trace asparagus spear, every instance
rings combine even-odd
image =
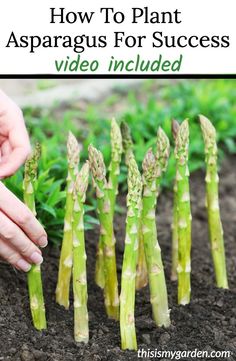
[[[93,183],[96,190],[98,215],[100,223],[100,230],[103,253],[105,285],[104,286],[104,294],[106,311],[109,317],[115,319],[119,319],[119,307],[118,286],[116,265],[115,246],[115,242],[113,228],[113,217],[110,200],[108,192],[108,183],[106,179],[106,170],[103,158],[102,153],[91,145],[89,147],[89,161],[93,179]]]
[[[208,119],[202,115],[200,115],[200,122],[205,145],[206,178],[205,179],[206,183],[207,203],[209,229],[209,233],[211,244],[211,249],[214,265],[217,286],[223,288],[228,288],[227,272],[226,267],[224,244],[223,231],[220,214],[219,203],[219,196],[218,185],[219,179],[217,171],[217,153],[216,132],[214,127]]]
[[[115,204],[116,198],[118,191],[118,177],[120,173],[120,166],[122,151],[123,151],[122,146],[122,140],[120,128],[115,119],[113,118],[111,122],[111,162],[109,168],[109,172],[108,193],[109,197],[111,206],[111,211],[114,218]],[[97,254],[96,259],[96,265],[95,278],[96,284],[102,288],[104,288],[105,281],[104,278],[104,267],[102,245],[101,235],[99,239]]]
[[[118,177],[120,173],[120,168],[121,156],[123,151],[122,144],[122,140],[121,131],[119,126],[114,118],[113,117],[111,124],[111,162],[109,168],[109,175],[108,192],[111,204],[111,210],[114,215],[115,207],[116,197],[118,193]]]
[[[47,327],[46,321],[44,300],[40,265],[32,265],[31,269],[27,274],[30,303],[30,307],[33,321],[34,327],[39,330],[46,329]],[[37,176],[38,162],[41,152],[40,144],[36,144],[34,151],[28,159],[25,164],[25,171],[23,184],[24,196],[24,201],[25,203],[33,213],[36,217],[35,202],[35,184]]]
[[[146,286],[148,282],[147,269],[147,268],[144,249],[144,244],[142,230],[141,220],[140,219],[139,237],[138,256],[136,274],[136,289],[138,290]],[[129,159],[134,156],[133,149],[134,148],[132,139],[130,129],[127,123],[122,121],[121,126],[121,131],[123,144],[123,148],[125,153],[125,162],[128,167],[129,164]]]
[[[131,155],[129,159],[128,178],[128,185],[127,208],[126,230],[125,247],[123,260],[121,285],[120,308],[120,322],[121,344],[122,349],[137,349],[137,345],[135,327],[134,318],[135,296],[135,288],[136,266],[137,261],[138,239],[139,222],[141,210],[141,194],[142,186],[141,177],[134,157]]]
[[[138,249],[138,253],[136,271],[136,290],[139,290],[144,287],[148,284],[148,275],[146,259],[145,255],[144,242],[142,230],[142,219],[140,219],[139,226],[138,238],[139,240]]]
[[[102,242],[102,238],[100,234],[99,239],[96,255],[95,272],[95,282],[100,288],[104,289],[105,283],[104,268],[103,249]]]
[[[172,281],[176,281],[177,280],[177,276],[178,256],[178,220],[177,201],[177,183],[175,179],[173,190],[174,192],[173,207],[173,211],[172,230],[172,260],[171,275],[171,279]]]
[[[56,301],[67,309],[69,308],[69,298],[70,286],[72,263],[72,223],[73,201],[73,188],[75,179],[78,173],[79,153],[80,151],[78,143],[76,139],[73,134],[69,132],[67,144],[68,175],[67,177],[66,200],[65,212],[64,227],[64,233],[61,250],[59,267],[57,287],[56,288]]]
[[[72,227],[73,239],[73,283],[74,305],[74,337],[76,342],[82,342],[87,343],[89,338],[88,320],[87,299],[87,287],[86,264],[86,256],[84,236],[84,205],[89,175],[89,165],[87,161],[81,169],[75,180],[73,194],[73,223]]]
[[[129,165],[129,156],[132,155],[133,155],[133,143],[131,135],[130,129],[127,123],[123,121],[121,124],[121,130],[123,147],[125,154],[125,161],[126,165]]]
[[[163,130],[159,127],[157,141],[157,152],[155,157],[151,149],[149,149],[143,161],[143,181],[144,185],[143,190],[143,196],[142,200],[143,204],[142,213],[142,226],[147,266],[149,279],[150,295],[154,320],[158,326],[163,326],[168,327],[170,322],[167,291],[160,247],[157,238],[156,219],[155,212],[161,177],[166,168],[169,155],[169,141]]]
[[[178,204],[177,197],[177,182],[175,178],[173,190],[174,195],[173,200],[173,210],[172,231],[172,263],[171,274],[171,278],[172,282],[177,280],[177,275],[178,255],[178,213],[177,208]],[[176,142],[176,138],[179,128],[179,124],[176,120],[172,120],[172,133],[175,140]]]
[[[177,203],[178,225],[178,264],[177,268],[178,278],[178,303],[184,305],[190,302],[191,287],[190,283],[191,261],[191,211],[190,202],[189,181],[188,158],[189,134],[189,128],[188,121],[184,120],[179,127],[176,135],[175,144],[176,172],[177,194]]]

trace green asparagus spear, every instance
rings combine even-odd
[[[110,199],[111,211],[114,218],[116,196],[118,192],[118,177],[120,173],[120,166],[122,151],[123,151],[122,146],[122,140],[120,128],[115,119],[113,118],[111,122],[111,162],[109,168],[108,194]],[[96,262],[95,279],[96,283],[99,287],[104,288],[105,281],[104,278],[104,267],[102,245],[101,235],[99,238],[98,248],[96,258]]]
[[[177,208],[178,204],[177,195],[177,182],[175,178],[173,190],[174,195],[173,200],[173,209],[172,230],[172,261],[171,274],[171,278],[172,282],[177,280],[177,276],[178,256],[178,212]],[[179,129],[179,124],[176,120],[172,120],[172,133],[175,140]]]
[[[148,282],[147,269],[147,268],[144,249],[144,244],[142,230],[141,220],[140,219],[139,238],[138,256],[137,260],[136,279],[136,289],[138,290],[146,286]],[[121,131],[122,137],[123,147],[125,154],[125,162],[128,167],[129,164],[129,158],[134,156],[133,149],[134,147],[129,126],[126,122],[122,122],[121,125]]]
[[[142,230],[142,219],[140,219],[139,226],[138,239],[139,237],[138,253],[136,271],[136,290],[139,290],[144,287],[148,284],[148,275],[146,259],[145,255],[144,242]]]
[[[178,220],[177,201],[177,184],[175,180],[173,189],[174,193],[173,206],[173,211],[172,230],[172,260],[171,275],[171,279],[172,281],[176,281],[177,280],[177,276],[178,256]]]
[[[128,167],[129,164],[129,157],[133,155],[133,143],[131,135],[130,129],[127,123],[123,121],[121,124],[121,130],[123,147],[125,154],[125,162]]]
[[[74,305],[74,337],[76,342],[82,342],[87,343],[89,338],[88,318],[87,301],[87,287],[86,264],[86,256],[84,236],[84,205],[88,183],[89,173],[89,165],[87,161],[81,169],[75,180],[73,194],[73,224],[72,228],[73,238],[73,283]]]
[[[73,192],[74,182],[76,177],[78,173],[79,155],[80,149],[77,141],[73,134],[69,132],[67,144],[68,175],[67,177],[66,200],[65,212],[64,227],[64,233],[61,250],[59,267],[57,287],[56,288],[56,301],[67,309],[69,308],[69,298],[72,264],[72,223],[73,201]]]
[[[103,253],[105,283],[104,288],[105,308],[106,306],[107,315],[111,318],[118,320],[119,316],[119,307],[118,286],[116,265],[115,244],[113,225],[113,215],[108,190],[108,183],[106,179],[106,170],[103,158],[102,153],[91,145],[89,147],[89,161],[93,179],[93,183],[96,190],[97,202],[97,210],[100,223],[100,230]]]
[[[40,265],[33,265],[27,275],[28,277],[28,285],[30,302],[30,306],[34,327],[39,330],[46,329],[47,327],[46,321],[44,300]],[[39,144],[37,144],[33,152],[26,162],[25,165],[25,170],[23,186],[24,194],[24,201],[25,203],[33,213],[36,217],[35,202],[35,182],[37,177],[38,161],[40,157],[41,149]]]
[[[163,130],[159,127],[157,141],[157,152],[155,157],[151,149],[149,149],[143,161],[143,184],[144,182],[142,204],[143,202],[142,215],[142,227],[147,266],[149,279],[150,295],[154,320],[158,326],[163,326],[168,327],[170,322],[167,291],[160,247],[157,238],[156,219],[155,212],[161,177],[166,168],[169,155],[169,141]]]
[[[104,267],[103,251],[102,242],[102,238],[100,234],[99,239],[96,255],[95,274],[95,282],[100,288],[104,289],[105,284]]]
[[[96,255],[95,272],[95,282],[100,288],[104,289],[105,283],[104,268],[103,249],[102,242],[102,238],[100,234],[99,239]]]
[[[115,207],[116,197],[118,193],[118,177],[120,173],[120,168],[121,156],[123,151],[122,144],[122,140],[121,131],[119,126],[114,118],[113,117],[111,124],[111,162],[109,168],[109,175],[108,192],[111,204],[111,210],[114,215]]]
[[[188,120],[184,120],[181,124],[176,135],[175,144],[176,172],[177,194],[178,231],[178,264],[177,268],[178,278],[178,303],[184,305],[190,303],[191,285],[190,279],[191,265],[191,211],[190,200],[189,181],[188,158],[189,134],[189,129]]]
[[[220,214],[219,203],[219,196],[218,185],[219,179],[217,171],[217,153],[216,132],[214,127],[208,119],[202,115],[200,115],[200,122],[205,145],[206,179],[205,177],[206,185],[206,193],[209,229],[209,233],[211,244],[211,249],[214,265],[216,281],[217,286],[221,288],[228,288],[227,272],[226,267],[224,244],[223,231]]]
[[[138,239],[139,222],[141,210],[141,196],[142,186],[141,177],[134,157],[131,155],[129,159],[128,178],[127,214],[126,225],[126,230],[125,247],[123,260],[121,288],[120,305],[120,322],[121,344],[122,349],[126,349],[137,350],[137,345],[134,318],[135,296],[135,288],[136,266],[137,261]]]

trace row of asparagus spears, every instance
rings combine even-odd
[[[150,291],[150,300],[154,320],[157,326],[170,326],[170,315],[164,269],[157,235],[156,218],[156,210],[161,181],[167,167],[170,150],[169,140],[162,128],[158,129],[155,153],[150,148],[144,157],[141,174],[136,163],[132,138],[127,124],[122,122],[120,127],[114,118],[111,123],[111,161],[107,172],[102,153],[90,144],[88,151],[89,157],[79,171],[79,159],[80,147],[73,134],[69,133],[67,147],[68,168],[64,230],[60,259],[56,295],[56,301],[67,309],[69,308],[70,284],[73,278],[74,318],[74,341],[87,343],[89,339],[87,296],[86,258],[84,227],[84,206],[90,171],[97,200],[97,213],[100,224],[100,233],[96,255],[95,282],[103,290],[105,307],[108,317],[120,321],[121,349],[137,349],[134,312],[135,308],[135,289],[140,289],[148,283]],[[172,267],[171,280],[178,280],[178,303],[184,305],[190,303],[191,285],[190,279],[191,269],[191,212],[188,163],[189,129],[188,120],[184,120],[180,125],[175,119],[172,123],[172,132],[175,144],[176,174],[174,185],[173,219],[172,230]],[[225,258],[223,232],[220,217],[218,187],[216,132],[210,121],[204,116],[199,117],[205,145],[206,177],[206,202],[208,214],[209,232],[217,287],[228,288]],[[113,226],[122,152],[125,154],[125,162],[128,169],[128,182],[126,231],[121,280],[121,291],[119,296],[117,275],[115,246],[116,242]],[[31,310],[34,326],[38,329],[46,329],[46,320],[40,266],[33,266],[28,274],[28,282]],[[25,164],[24,193],[25,202],[36,215],[34,195],[40,149],[37,145],[32,155]]]

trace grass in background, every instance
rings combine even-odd
[[[132,90],[128,94],[124,88],[120,88],[102,103],[98,104],[87,105],[86,110],[82,111],[71,107],[69,111],[58,108],[50,111],[30,109],[24,109],[26,122],[33,142],[38,141],[42,144],[42,159],[40,163],[40,172],[37,185],[38,211],[39,218],[46,228],[51,240],[57,243],[62,239],[65,198],[65,181],[67,168],[66,159],[66,142],[68,131],[71,130],[77,137],[83,147],[81,157],[83,161],[87,158],[87,148],[90,143],[102,150],[106,163],[109,164],[110,152],[110,120],[112,116],[116,116],[118,120],[123,120],[127,121],[131,129],[135,145],[135,154],[140,165],[148,148],[155,145],[157,128],[160,124],[171,140],[171,118],[182,120],[189,117],[190,125],[190,172],[194,171],[204,166],[203,142],[197,117],[201,113],[208,117],[213,123],[217,131],[221,158],[225,152],[236,153],[236,80],[193,80],[173,81],[149,80],[140,85],[137,90]],[[22,196],[21,184],[22,178],[22,169],[4,182],[21,200]],[[91,228],[98,221],[87,212],[95,209],[95,200],[89,189],[86,219],[86,227]],[[172,152],[163,186],[170,187],[174,176],[174,158]],[[123,190],[125,188],[126,168],[123,166],[120,178]]]

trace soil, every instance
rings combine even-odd
[[[139,348],[165,350],[226,350],[231,351],[231,357],[227,360],[236,360],[236,235],[236,189],[235,185],[236,171],[236,158],[232,157],[223,163],[221,174],[220,192],[222,217],[225,234],[225,242],[230,290],[217,289],[214,285],[214,275],[209,246],[206,213],[204,203],[204,175],[201,171],[191,175],[191,189],[193,224],[192,267],[192,294],[191,303],[186,306],[178,306],[176,302],[177,284],[170,281],[171,253],[171,221],[172,195],[170,191],[164,192],[159,199],[158,214],[158,231],[166,273],[172,324],[168,329],[157,328],[152,320],[148,287],[138,292],[136,298],[136,324],[138,344]],[[120,351],[119,324],[107,319],[104,311],[102,291],[94,284],[94,258],[96,245],[98,238],[98,229],[86,233],[87,242],[89,295],[90,340],[88,345],[76,345],[73,339],[73,311],[72,307],[67,311],[55,304],[55,290],[58,264],[59,250],[55,248],[48,248],[43,266],[43,273],[48,324],[48,330],[39,333],[32,327],[28,301],[26,279],[25,275],[15,271],[8,265],[0,262],[0,360],[35,361],[108,360],[110,361],[137,360],[137,353],[129,351]],[[118,270],[120,276],[124,234],[125,214],[116,216],[115,228],[117,240],[117,248]],[[125,197],[120,197],[120,204],[124,203]],[[183,361],[191,358],[182,358]]]

